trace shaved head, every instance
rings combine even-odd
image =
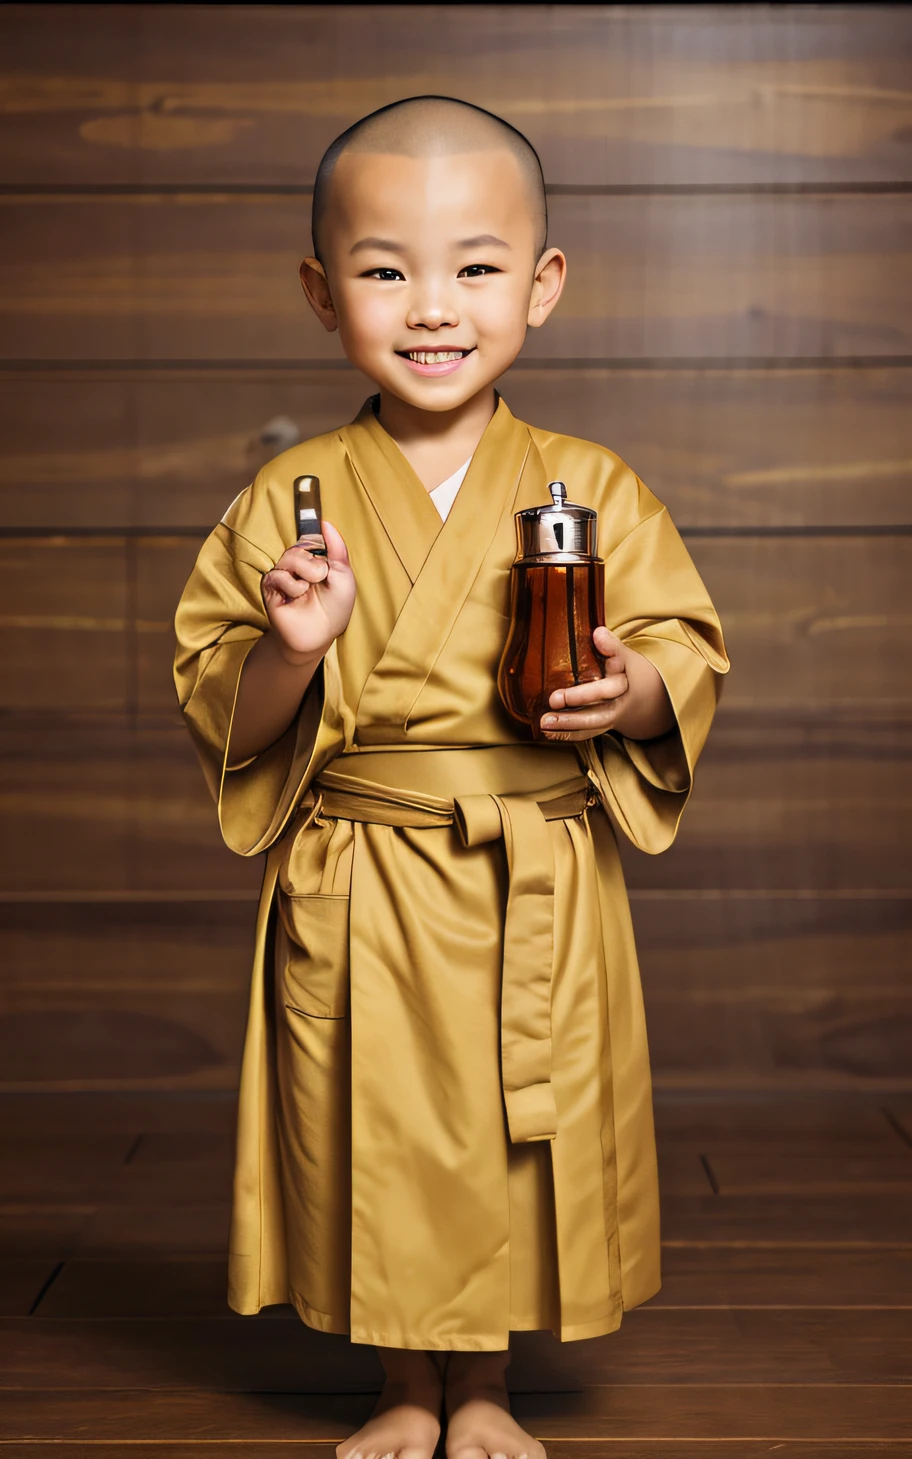
[[[313,192],[312,231],[315,257],[324,263],[327,217],[331,203],[333,174],[339,158],[346,152],[386,154],[414,157],[441,156],[474,152],[508,151],[516,160],[524,181],[535,228],[538,258],[545,249],[547,240],[547,210],[544,179],[538,154],[524,135],[496,115],[459,99],[435,96],[418,96],[395,102],[372,113],[352,125],[331,143],[319,164]]]

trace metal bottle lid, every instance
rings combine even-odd
[[[561,481],[553,481],[547,486],[553,500],[551,505],[527,509],[515,514],[517,538],[517,561],[559,563],[596,561],[597,543],[597,513],[592,509],[568,502],[566,484]]]
[[[295,520],[299,543],[309,548],[314,556],[326,557],[326,547],[322,532],[322,519],[319,477],[311,474],[305,474],[295,478],[293,483],[295,507]]]

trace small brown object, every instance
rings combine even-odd
[[[511,576],[511,623],[498,674],[498,689],[507,711],[517,720],[530,726],[534,738],[542,738],[541,716],[548,711],[551,693],[604,676],[604,660],[593,647],[593,630],[604,623],[604,562],[596,557],[597,515],[592,509],[568,503],[564,482],[550,482],[551,506],[525,510],[515,515],[518,549]]]

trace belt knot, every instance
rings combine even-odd
[[[547,789],[525,792],[460,794],[448,799],[417,794],[400,785],[387,786],[329,769],[320,776],[312,791],[310,814],[401,827],[456,826],[464,847],[471,848],[504,840],[508,885],[504,923],[501,1001],[501,1044],[502,1088],[510,1140],[515,1144],[556,1138],[557,1111],[552,1082],[551,1004],[553,975],[555,870],[551,835],[547,821],[580,816],[591,802],[588,783],[582,775]]]

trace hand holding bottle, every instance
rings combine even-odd
[[[549,700],[550,708],[540,721],[545,739],[564,741],[582,741],[615,730],[630,739],[647,739],[659,737],[674,727],[676,720],[664,683],[658,671],[646,657],[627,645],[606,627],[600,626],[592,633],[595,648],[605,661],[604,677],[552,692]]]

